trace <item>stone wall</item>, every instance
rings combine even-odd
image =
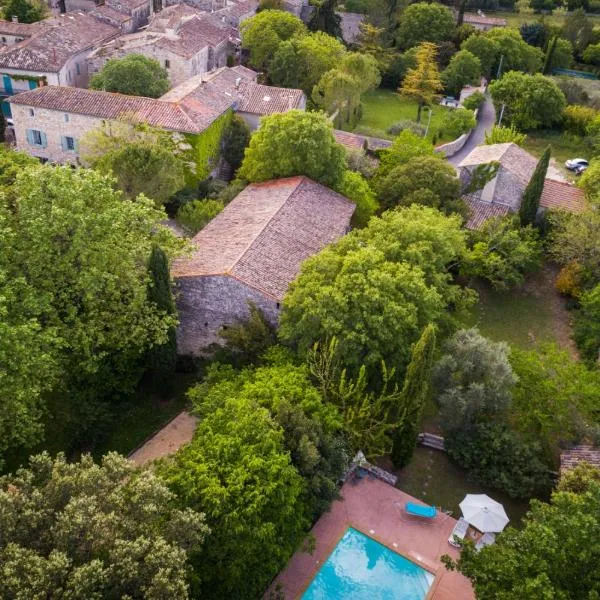
[[[470,136],[473,130],[473,129],[460,136],[451,142],[439,146],[435,148],[435,152],[444,154],[446,158],[452,157],[453,155],[457,153],[463,148]],[[477,119],[479,110],[477,109],[473,112],[477,121]]]
[[[266,296],[231,276],[223,275],[214,275],[210,276],[184,277],[176,279],[176,298],[180,322],[177,333],[178,354],[199,356],[204,348],[214,343],[222,343],[219,333],[222,326],[230,325],[247,318],[249,314],[248,301],[253,301],[257,306],[274,325],[278,322],[279,306],[277,301]]]

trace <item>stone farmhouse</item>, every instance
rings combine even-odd
[[[226,65],[228,56],[234,57],[238,52],[240,43],[237,30],[219,13],[206,13],[185,4],[181,4],[166,8],[152,16],[149,26],[141,31],[113,39],[94,51],[87,60],[90,75],[102,69],[108,60],[123,57],[130,54],[140,54],[158,61],[168,72],[171,85],[176,86],[192,77]]]
[[[236,111],[252,125],[257,124],[261,116],[277,112],[285,112],[293,108],[304,108],[306,100],[301,90],[297,90],[264,86],[255,83],[257,73],[238,65],[232,68],[225,67],[212,73],[198,76],[175,88],[159,99],[154,99],[62,86],[48,86],[21,93],[9,99],[12,109],[16,147],[44,161],[79,164],[78,140],[87,132],[108,125],[113,121],[123,118],[146,123],[166,130],[194,136],[202,135],[221,118]]]
[[[481,189],[471,191],[463,197],[471,210],[471,216],[466,226],[471,229],[478,229],[490,218],[504,216],[519,210],[523,193],[532,176],[537,164],[537,159],[514,143],[477,146],[458,166],[460,179],[464,187],[468,187],[477,173],[488,166],[497,169]],[[540,205],[542,209],[566,210],[572,212],[582,212],[585,208],[583,193],[580,189],[564,181],[557,180],[558,175],[550,172],[546,179]]]
[[[303,261],[347,233],[355,206],[348,199],[305,177],[292,177],[249,185],[218,215],[192,239],[195,250],[191,256],[176,260],[171,270],[178,291],[177,300],[180,322],[177,333],[178,352],[183,355],[199,355],[209,346],[220,342],[220,329],[248,318],[248,302],[253,302],[273,325],[277,322],[281,303],[290,283],[295,279]]]
[[[6,46],[0,49],[0,97],[9,97],[17,93],[44,85],[85,87],[88,82],[87,58],[92,50],[118,35],[119,31],[116,27],[100,21],[90,15],[78,12],[65,14],[31,25],[1,23],[0,29],[8,33],[2,35],[7,39]],[[3,108],[4,116],[10,116],[10,109]],[[8,31],[14,32],[9,41]]]

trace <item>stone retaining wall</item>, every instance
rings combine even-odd
[[[471,130],[464,134],[463,134],[451,142],[441,145],[435,148],[435,153],[443,153],[447,159],[448,158],[459,152],[464,146],[472,133],[473,129]],[[478,109],[474,111],[476,121],[478,116]]]

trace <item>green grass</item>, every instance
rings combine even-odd
[[[394,138],[386,131],[391,125],[401,120],[408,119],[416,121],[417,111],[417,103],[401,98],[398,94],[390,90],[378,89],[364,94],[361,99],[363,114],[361,119],[354,130],[355,133],[388,139]],[[440,139],[438,134],[442,126],[443,118],[449,109],[436,104],[432,111],[432,117],[428,136],[431,140],[434,135],[438,135],[438,143],[447,141],[451,141],[451,137],[444,136]],[[422,110],[422,124],[426,126],[429,115],[427,110]]]
[[[461,514],[459,504],[467,493],[485,493],[503,504],[513,526],[519,526],[522,518],[529,508],[529,501],[515,500],[492,488],[482,486],[468,478],[466,472],[452,463],[444,452],[418,446],[409,465],[396,473],[398,477],[397,487],[403,491],[427,503],[452,511],[452,516],[458,518]]]
[[[564,25],[565,17],[565,13],[556,10],[553,15],[544,15],[529,13],[521,13],[500,11],[496,12],[484,10],[486,16],[501,18],[506,18],[508,27],[519,27],[524,23],[531,23],[543,18],[544,22],[549,25],[562,27]],[[588,15],[595,26],[600,19],[600,15]]]
[[[552,158],[563,174],[573,181],[575,176],[564,167],[565,161],[572,158],[581,157],[586,158],[588,151],[581,138],[556,130],[537,130],[528,132],[524,143],[522,144],[523,148],[533,155],[539,158],[547,146],[550,145],[552,149]]]

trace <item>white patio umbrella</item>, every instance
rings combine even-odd
[[[501,532],[510,521],[502,505],[485,494],[467,494],[459,506],[465,519],[474,527],[483,533],[492,532]]]

